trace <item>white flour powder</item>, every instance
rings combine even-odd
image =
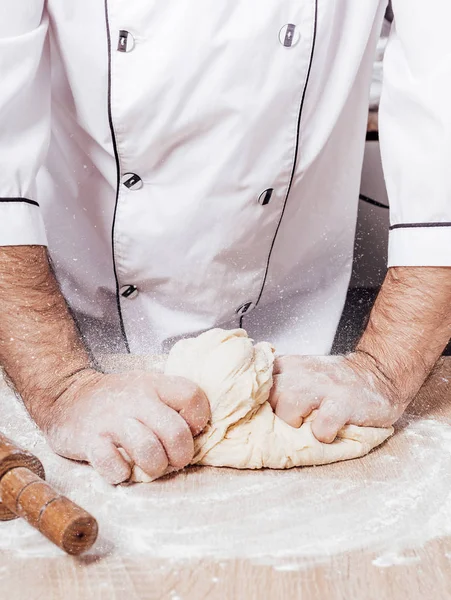
[[[180,560],[198,557],[223,559],[243,557],[276,565],[292,560],[308,557],[318,559],[358,548],[364,548],[381,553],[373,564],[380,567],[404,563],[399,553],[422,545],[431,538],[451,534],[451,427],[433,420],[404,420],[405,428],[397,434],[400,447],[399,458],[390,455],[390,442],[367,458],[368,479],[359,481],[333,466],[288,471],[236,472],[226,469],[220,472],[199,468],[149,484],[115,488],[109,487],[89,466],[71,463],[51,453],[21,407],[8,392],[3,392],[0,411],[0,430],[38,455],[44,461],[49,481],[93,514],[99,521],[101,537],[92,552],[96,554],[140,555]],[[0,523],[0,549],[21,556],[57,556],[62,553],[23,521]]]

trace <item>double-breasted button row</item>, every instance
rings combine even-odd
[[[300,32],[298,27],[294,24],[289,23],[282,27],[279,32],[279,41],[284,47],[289,48],[296,46],[300,39]],[[136,41],[132,33],[127,30],[123,29],[119,31],[117,51],[126,53],[131,52],[135,47]]]
[[[128,30],[120,30],[118,40],[117,51],[125,53],[131,52],[135,47],[135,38]],[[131,191],[135,191],[141,189],[143,186],[143,181],[137,174],[129,172],[123,174],[121,177],[121,184]],[[132,284],[127,284],[120,287],[119,293],[122,298],[130,300],[134,299],[139,295],[139,291],[136,285]]]
[[[300,33],[298,28],[293,24],[286,24],[279,30],[279,42],[286,48],[292,48],[300,41]],[[135,38],[130,31],[123,29],[119,31],[117,50],[118,52],[127,53],[131,52],[135,47]],[[140,190],[143,186],[143,182],[139,174],[131,173],[124,173],[121,178],[121,183],[128,189],[132,191]],[[139,293],[138,289],[134,284],[125,285],[120,288],[120,295],[124,298],[129,299],[133,299],[137,297]],[[269,188],[259,194],[258,198],[258,202],[261,206],[265,206],[270,203],[275,189]],[[246,302],[235,311],[238,316],[243,316],[255,307],[253,302]]]
[[[132,51],[135,47],[135,39],[133,35],[128,30],[123,29],[119,31],[117,50],[120,52],[128,53]],[[121,182],[124,186],[130,190],[135,191],[141,189],[143,186],[143,182],[139,175],[132,173],[124,173],[121,178]]]

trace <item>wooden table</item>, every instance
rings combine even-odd
[[[165,598],[174,600],[291,598],[314,599],[439,599],[451,597],[451,426],[451,361],[444,360],[398,427],[397,433],[386,444],[363,459],[328,466],[287,471],[240,472],[227,469],[195,468],[147,485],[110,488],[88,466],[71,463],[51,453],[10,392],[0,387],[0,429],[43,459],[51,483],[92,512],[99,520],[102,536],[92,553],[78,560],[65,556],[22,521],[0,524],[0,598],[7,600],[99,600]],[[122,366],[129,367],[135,360],[129,357]]]

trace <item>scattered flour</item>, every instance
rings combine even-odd
[[[371,562],[375,566],[384,568],[394,566],[405,565],[409,565],[414,564],[420,562],[420,558],[415,556],[404,556],[400,554],[393,552],[388,552],[378,557]]]
[[[296,561],[308,558],[318,560],[363,547],[381,555],[373,561],[375,567],[411,564],[419,559],[405,555],[407,550],[419,548],[428,540],[451,533],[451,427],[430,419],[404,419],[405,428],[397,434],[396,445],[400,448],[399,457],[390,454],[391,442],[366,458],[366,479],[362,481],[344,474],[334,466],[285,471],[235,472],[228,469],[222,470],[220,488],[216,471],[200,467],[150,484],[111,488],[89,466],[68,462],[49,451],[42,436],[30,422],[21,406],[6,391],[3,398],[0,391],[0,428],[19,443],[33,451],[43,460],[50,482],[92,513],[99,521],[101,536],[91,553],[99,555],[141,556],[182,560],[197,558],[236,559],[243,557],[284,570],[298,570]],[[58,556],[62,553],[22,520],[0,523],[0,550],[24,557]]]
[[[299,564],[287,563],[286,564],[274,565],[274,570],[282,572],[291,572],[300,570],[300,566]]]

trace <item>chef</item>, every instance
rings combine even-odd
[[[391,210],[388,273],[356,351],[346,356],[328,357],[344,302],[350,276],[372,63],[386,5],[384,0],[228,0],[183,2],[148,0],[1,0],[0,15],[0,365],[55,451],[69,458],[88,461],[112,484],[130,476],[130,464],[119,454],[118,445],[151,476],[188,463],[193,453],[193,438],[209,421],[208,403],[202,391],[186,380],[145,373],[104,374],[96,367],[95,356],[101,352],[165,353],[177,339],[214,327],[244,327],[255,340],[271,340],[279,353],[271,402],[276,413],[296,428],[315,407],[314,435],[329,444],[345,423],[381,426],[396,422],[429,374],[451,335],[451,56],[449,44],[450,0],[435,0],[429,5],[434,18],[424,17],[421,0],[393,0],[394,25],[385,59],[385,83],[380,115],[380,137]]]

